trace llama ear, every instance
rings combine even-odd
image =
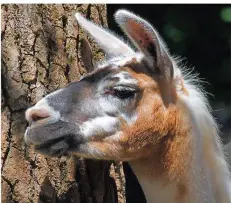
[[[137,48],[144,53],[144,55],[150,59],[154,68],[152,71],[156,71],[156,67],[164,77],[168,80],[172,79],[173,75],[173,66],[172,61],[165,46],[163,42],[159,36],[156,30],[147,22],[134,14],[129,12],[125,10],[120,10],[115,13],[115,19],[116,21],[125,33],[132,41]]]
[[[134,51],[126,44],[121,40],[116,37],[103,28],[102,28],[95,24],[89,21],[85,18],[79,13],[76,13],[75,16],[79,24],[80,25],[92,36],[100,47],[101,48],[104,50],[106,55],[110,57],[118,56],[123,55],[129,55],[134,54]]]

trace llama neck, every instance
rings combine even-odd
[[[217,135],[216,124],[205,106],[201,105],[201,110],[197,105],[195,109],[189,101],[185,106],[185,102],[181,104],[188,118],[191,122],[191,133],[184,137],[182,141],[182,135],[179,137],[176,136],[169,141],[167,147],[165,146],[166,142],[160,143],[159,149],[148,156],[148,158],[137,160],[129,162],[142,188],[148,203],[165,203],[169,202],[194,203],[224,203],[231,202],[231,190],[230,177],[227,164],[225,160],[218,134]],[[158,152],[164,152],[164,156]],[[160,157],[161,161],[155,161]],[[177,143],[184,143],[184,147],[183,145]],[[192,111],[197,108],[197,111]],[[175,152],[179,149],[178,153]],[[166,170],[162,173],[160,172]]]
[[[216,165],[217,163],[210,159],[212,165],[205,165],[201,162],[203,158],[198,159],[193,161],[197,161],[198,165],[194,168],[192,168],[188,175],[188,179],[184,181],[183,179],[169,180],[166,176],[162,174],[156,173],[156,162],[153,162],[152,158],[145,158],[147,159],[138,160],[129,162],[129,163],[137,178],[141,186],[147,201],[147,203],[188,203],[226,203],[231,201],[230,196],[229,175],[220,172]],[[227,175],[227,180],[224,180],[224,175]],[[215,166],[215,169],[212,168]]]
[[[192,195],[197,198],[195,202],[203,202],[222,203],[231,202],[231,184],[229,171],[227,162],[226,162],[224,154],[217,130],[217,125],[210,113],[208,108],[206,99],[198,92],[191,89],[192,98],[182,98],[182,104],[185,108],[185,112],[191,121],[192,131],[192,149],[193,153],[191,169],[192,171],[191,177],[190,177],[193,190],[192,191]]]
[[[141,160],[129,162],[129,163],[137,178],[141,186],[147,201],[147,203],[169,203],[169,202],[173,203],[180,202],[181,197],[185,192],[185,188],[176,182],[172,182],[170,185],[168,182],[165,178],[161,176],[157,176],[156,174],[151,172],[154,167],[155,167],[153,162],[152,164],[152,160],[146,159],[145,160]],[[188,202],[190,201],[185,201]]]

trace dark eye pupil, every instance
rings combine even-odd
[[[134,91],[124,90],[114,90],[115,96],[120,97],[118,98],[123,99],[132,98],[133,97],[135,92]]]

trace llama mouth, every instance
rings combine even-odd
[[[66,155],[68,151],[69,147],[68,140],[66,137],[62,137],[55,139],[47,141],[47,142],[40,144],[39,144],[34,145],[35,152],[36,151],[45,155],[51,156],[54,157],[58,157],[64,155]]]
[[[27,127],[24,137],[24,139],[27,145],[31,145],[34,146],[34,150],[38,152],[47,156],[57,157],[68,153],[74,148],[78,147],[81,143],[85,141],[82,135],[79,134],[79,128],[76,124],[72,124],[61,121],[57,122],[53,124],[43,125],[32,125]]]

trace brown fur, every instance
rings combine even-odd
[[[154,162],[152,163],[154,171],[152,172],[154,176],[163,175],[171,182],[177,182],[182,186],[188,183],[186,175],[188,173],[191,156],[190,143],[190,124],[183,120],[184,116],[179,105],[178,107],[175,88],[172,84],[167,83],[163,78],[158,78],[157,80],[153,80],[150,76],[140,74],[130,71],[130,72],[139,82],[139,87],[143,89],[143,95],[138,108],[138,119],[134,125],[125,129],[126,135],[128,137],[129,147],[128,149],[130,153],[133,152],[138,153],[142,157],[151,156]],[[179,187],[179,197],[183,197],[186,193],[187,190],[185,186],[183,191],[181,186]],[[142,149],[141,152],[137,152],[137,149]],[[151,154],[151,148],[153,148],[153,154]],[[167,93],[169,95],[163,95]]]

